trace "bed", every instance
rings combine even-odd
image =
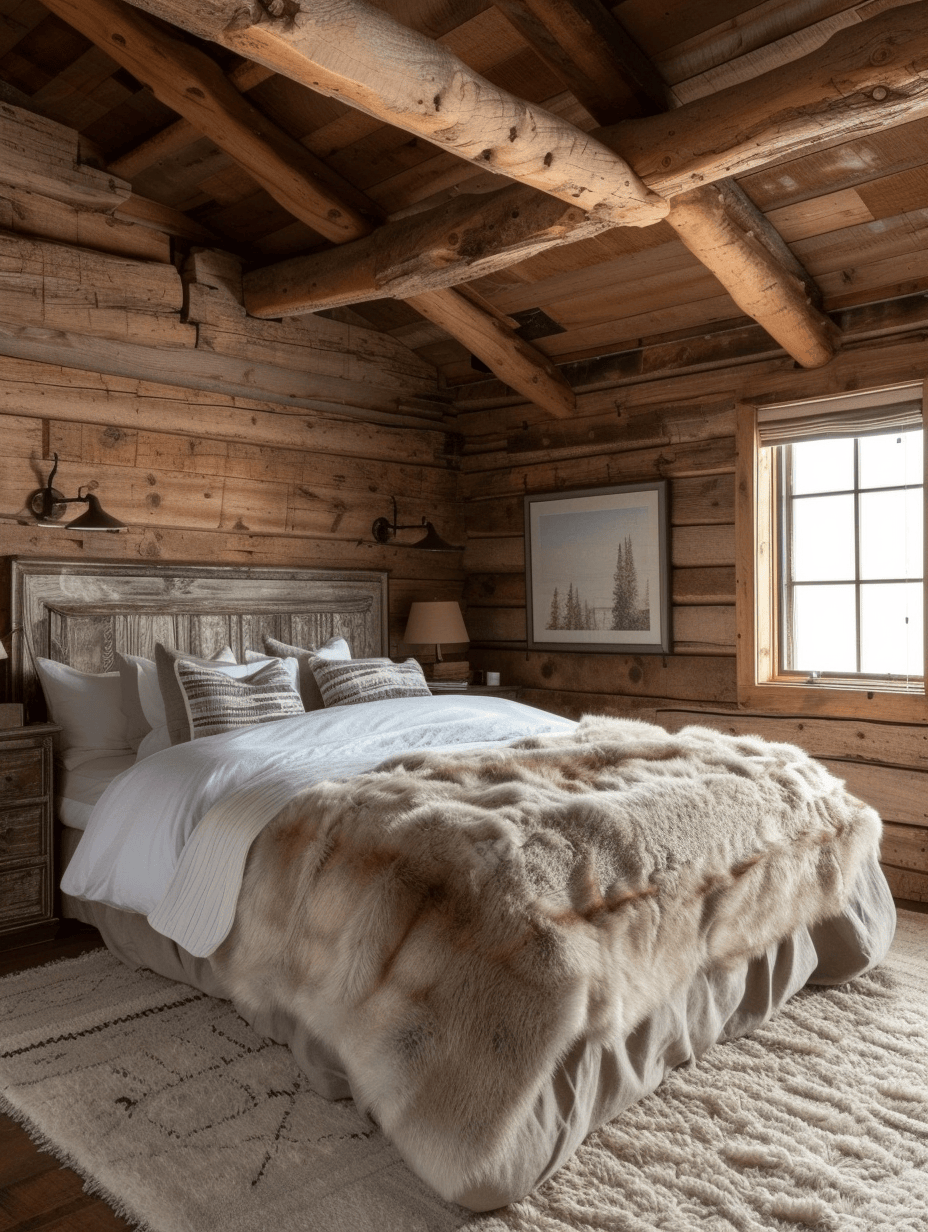
[[[60,800],[62,868],[67,868],[62,913],[95,925],[117,957],[227,998],[260,1033],[288,1045],[316,1091],[330,1099],[353,1097],[441,1195],[474,1210],[491,1210],[522,1197],[558,1169],[592,1130],[656,1087],[670,1068],[695,1061],[711,1044],[750,1032],[805,983],[842,983],[881,961],[893,937],[893,904],[878,865],[879,819],[799,750],[695,728],[673,735],[634,721],[589,718],[580,725],[502,698],[410,696],[324,709],[172,746],[140,762],[115,749],[71,765]],[[33,654],[86,672],[109,673],[118,654],[151,655],[156,642],[207,658],[228,645],[239,663],[262,653],[266,637],[306,648],[344,637],[355,660],[387,656],[387,577],[382,573],[16,561],[10,567],[13,621],[25,629],[12,660],[14,688],[33,720],[44,716]]]

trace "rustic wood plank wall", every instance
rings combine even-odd
[[[465,596],[474,667],[501,671],[503,682],[523,685],[527,702],[575,717],[587,712],[637,715],[675,728],[694,721],[797,743],[826,760],[854,791],[878,809],[887,824],[883,858],[894,890],[901,896],[928,902],[928,726],[741,715],[736,702],[734,422],[740,400],[809,397],[924,377],[925,349],[922,335],[856,344],[818,372],[798,371],[791,363],[773,359],[584,393],[576,420],[551,423],[525,404],[479,405],[458,416],[466,438],[461,487],[466,519]],[[670,481],[673,649],[667,656],[527,652],[524,564],[523,494],[658,479]]]
[[[391,652],[406,653],[400,639],[412,599],[459,598],[463,579],[461,553],[424,553],[402,546],[374,544],[372,520],[391,513],[390,496],[397,496],[401,523],[430,518],[450,542],[463,542],[463,523],[457,500],[460,444],[441,402],[420,399],[435,392],[435,373],[404,347],[372,330],[317,317],[305,324],[248,321],[235,296],[241,267],[220,253],[179,254],[161,230],[0,185],[0,427],[4,465],[0,469],[0,555],[388,569],[391,577]],[[49,474],[55,452],[61,460],[55,487],[72,497],[81,484],[97,491],[106,509],[130,525],[129,533],[107,535],[38,528],[25,503]],[[38,338],[58,362],[23,353],[21,341]],[[191,355],[207,359],[194,386],[184,378]],[[118,359],[109,373],[94,362],[104,343]],[[344,413],[309,406],[315,395],[344,404]],[[243,396],[240,385],[252,378],[253,397]],[[281,393],[267,398],[269,373]],[[0,630],[9,629],[9,613],[0,611]],[[309,397],[292,400],[294,388]]]

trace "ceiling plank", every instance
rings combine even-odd
[[[99,46],[150,89],[159,100],[187,120],[233,158],[289,212],[330,240],[354,239],[369,232],[374,224],[317,177],[324,164],[260,113],[238,92],[208,55],[163,32],[138,13],[112,0],[48,0],[47,7]]]
[[[202,133],[188,120],[179,119],[109,164],[109,169],[116,174],[130,180],[162,159],[168,157],[198,140]],[[274,75],[273,70],[246,61],[228,74],[228,81],[241,93],[246,93]]]
[[[316,91],[337,98],[381,120],[414,133],[485,170],[491,170],[545,191],[573,205],[580,203],[618,225],[649,226],[667,213],[667,203],[643,186],[622,157],[565,120],[492,84],[441,45],[407,28],[363,0],[322,0],[290,17],[290,7],[280,3],[281,20],[269,16],[258,6],[240,8],[230,23],[228,9],[217,11],[215,0],[195,0],[183,7],[171,0],[144,0],[143,7],[186,29],[210,29],[210,38],[252,60],[262,63]]]
[[[429,292],[406,298],[406,302],[422,315],[461,341],[489,367],[517,391],[558,418],[568,417],[574,413],[577,401],[571,387],[554,364],[528,343],[524,342],[499,316],[486,312],[464,295],[452,289]]]
[[[609,124],[632,115],[667,109],[675,100],[664,79],[648,58],[599,0],[493,0],[500,10],[600,124]]]

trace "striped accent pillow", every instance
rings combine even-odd
[[[311,660],[311,667],[326,707],[410,696],[431,696],[420,665],[415,659],[410,658],[400,665],[380,659],[339,661]]]
[[[191,731],[191,740],[305,713],[303,704],[287,669],[279,660],[268,661],[252,673],[238,678],[179,659],[175,665],[178,680],[184,699]]]

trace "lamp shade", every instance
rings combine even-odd
[[[89,493],[86,497],[80,498],[87,501],[88,509],[82,514],[67,524],[66,529],[72,529],[88,531],[116,531],[128,529],[125,524],[106,512],[101,506],[99,500],[93,493]]]
[[[454,601],[418,601],[412,603],[409,617],[403,639],[406,644],[424,644],[461,643],[468,642],[469,638],[458,603]]]
[[[1,641],[0,643],[0,661],[5,660],[8,658],[7,652]]]

